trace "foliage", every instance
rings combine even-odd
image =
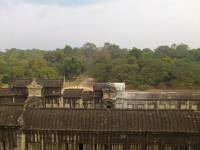
[[[67,44],[63,49],[59,49],[47,51],[37,49],[27,50],[22,50],[13,48],[5,50],[4,52],[0,52],[0,84],[5,83],[9,83],[10,80],[17,78],[30,78],[34,77],[39,78],[63,78],[63,76],[70,80],[82,74],[86,74],[96,79],[96,81],[103,82],[125,82],[139,89],[146,89],[150,87],[179,87],[186,88],[188,87],[193,88],[200,87],[200,49],[190,49],[188,45],[184,44],[178,44],[180,45],[172,44],[171,46],[163,45],[153,50],[146,48],[142,50],[135,47],[131,49],[122,49],[117,45],[109,43],[105,43],[103,47],[98,48],[94,43],[87,43],[79,48],[73,48]]]

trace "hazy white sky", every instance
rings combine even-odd
[[[0,50],[8,48],[20,48],[24,49],[29,48],[52,49],[63,47],[67,44],[74,46],[80,46],[87,42],[93,42],[98,46],[102,46],[104,42],[109,42],[117,44],[123,47],[130,48],[134,46],[139,48],[143,48],[147,47],[154,48],[160,45],[170,45],[173,43],[185,43],[194,48],[200,47],[200,0],[101,0],[57,0],[56,2],[52,0],[0,0]]]

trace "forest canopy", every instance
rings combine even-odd
[[[187,44],[173,44],[170,46],[164,45],[160,46],[153,50],[148,48],[143,49],[139,49],[135,47],[131,49],[120,48],[120,46],[106,42],[103,47],[98,47],[92,43],[87,43],[78,49],[77,47],[73,48],[68,45],[61,49],[51,50],[47,51],[38,49],[22,50],[14,48],[5,50],[0,52],[0,84],[8,84],[12,79],[25,78],[62,78],[64,75],[66,79],[71,80],[75,79],[78,76],[83,74],[93,78],[99,82],[123,82],[135,88],[144,89],[151,87],[165,87],[196,88],[200,88],[200,48],[196,49],[191,49]]]

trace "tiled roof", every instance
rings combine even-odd
[[[18,80],[14,80],[12,83],[13,87],[21,87],[19,88],[27,87],[27,85],[31,83],[32,80],[28,79],[20,79]]]
[[[82,96],[82,91],[84,90],[80,89],[65,89],[63,95],[64,98],[81,98]]]
[[[41,80],[36,81],[44,87],[62,87],[63,85],[63,81],[58,79],[56,80],[57,79],[53,80],[49,79],[44,79],[42,80]],[[26,86],[32,82],[32,80],[21,79],[19,80],[14,80],[12,84],[14,88],[15,87],[28,87]]]
[[[44,87],[61,87],[59,88],[63,87],[63,81],[58,79],[56,80],[57,79],[52,80],[48,79],[44,79],[44,80],[37,81]]]
[[[168,92],[159,92],[161,91],[155,92],[144,92],[138,91],[140,92],[125,92],[125,99],[130,99],[135,100],[133,99],[144,100],[200,100],[200,92],[190,91],[186,92],[188,91],[182,92],[178,91]]]
[[[0,88],[0,97],[7,97],[12,96],[12,89],[10,88]]]
[[[89,110],[79,109],[29,109],[25,114],[24,118],[25,126],[25,130],[54,130],[77,131],[103,131],[120,132],[138,133],[142,132],[157,133],[169,133],[173,132],[180,133],[200,133],[200,112],[186,111],[180,111],[164,110],[160,111],[148,110],[119,110],[93,109]]]
[[[23,96],[24,97],[28,95],[28,90],[26,88],[20,89],[15,89],[14,87],[13,91],[13,95],[16,96]]]
[[[2,126],[6,127],[4,126],[19,126],[18,119],[22,113],[23,109],[23,105],[0,105],[0,127]]]
[[[83,91],[82,95],[82,99],[85,100],[93,100],[93,92],[91,91]]]

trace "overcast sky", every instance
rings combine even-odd
[[[159,45],[170,45],[174,43],[185,43],[194,48],[200,47],[200,0],[0,0],[0,50],[8,48],[19,48],[23,49],[30,48],[50,49],[61,48],[67,44],[73,46],[80,46],[87,42],[93,42],[98,46],[102,46],[104,42],[109,42],[117,44],[123,47],[130,48],[134,46],[140,48],[155,48]]]

